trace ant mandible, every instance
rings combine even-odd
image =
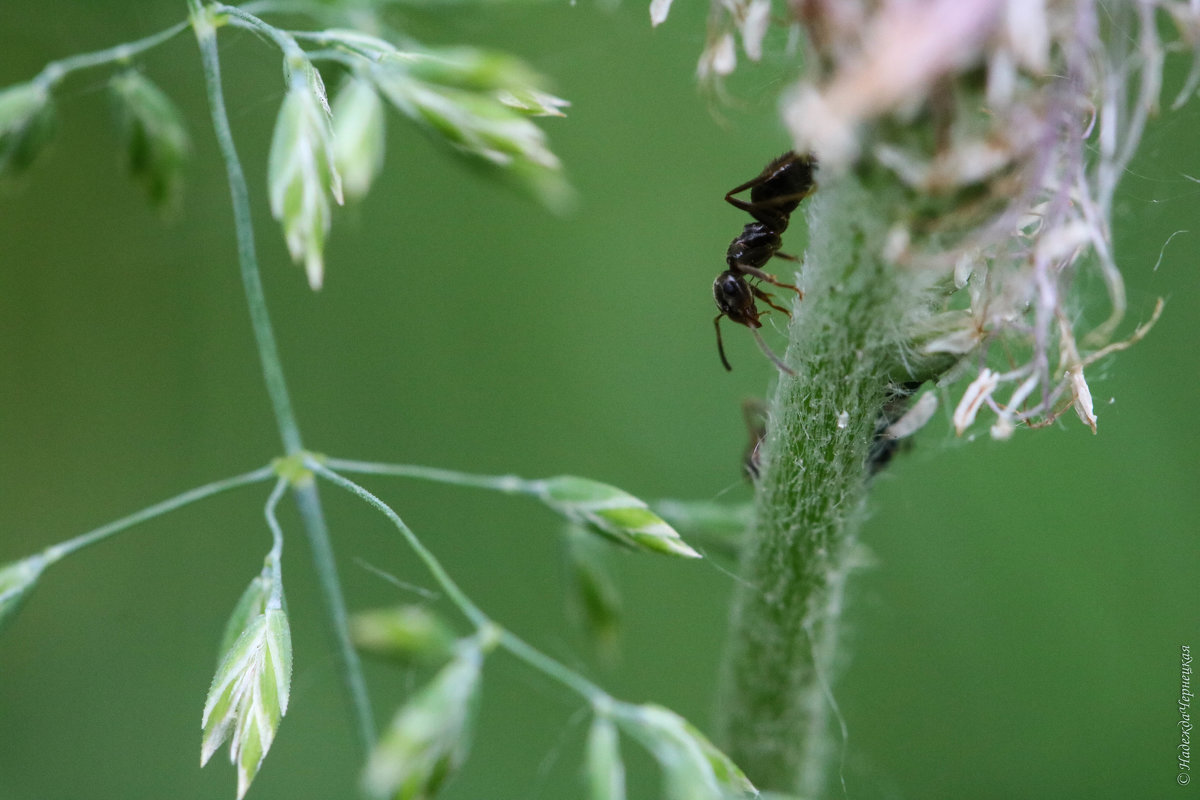
[[[720,312],[714,319],[720,358],[727,372],[732,370],[724,352],[719,322],[722,316],[749,327],[764,353],[783,372],[795,375],[770,349],[757,331],[761,314],[756,305],[756,298],[774,309],[791,316],[787,309],[772,302],[772,296],[747,279],[764,281],[778,287],[793,290],[802,298],[804,293],[794,285],[781,282],[761,268],[774,256],[798,262],[795,256],[779,252],[782,234],[787,228],[790,215],[816,187],[813,174],[817,166],[815,157],[789,151],[770,162],[759,175],[729,191],[724,197],[727,202],[751,215],[755,221],[745,225],[743,231],[731,243],[727,252],[727,269],[718,276],[713,285],[714,298]],[[747,189],[751,191],[749,202],[733,197]]]

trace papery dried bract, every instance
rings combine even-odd
[[[979,410],[987,401],[998,385],[998,375],[990,369],[985,368],[967,388],[955,410],[952,418],[956,433],[960,435],[972,424]]]
[[[933,416],[939,405],[938,395],[932,391],[928,391],[921,396],[901,417],[888,426],[885,432],[890,438],[901,439],[911,436],[924,427]]]
[[[723,33],[711,39],[702,54],[697,67],[697,75],[702,82],[728,75],[734,71],[737,62],[735,41],[732,33]]]
[[[758,61],[762,58],[763,41],[770,23],[771,5],[770,0],[752,0],[746,6],[742,22],[740,26],[744,50],[751,61]]]
[[[651,0],[649,8],[650,19],[653,26],[657,26],[666,20],[673,0]]]
[[[1073,396],[1073,407],[1077,415],[1084,424],[1088,425],[1094,435],[1097,431],[1097,417],[1094,412],[1092,396],[1081,366],[1077,366],[1068,370],[1067,377]]]

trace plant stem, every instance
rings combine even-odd
[[[831,684],[839,662],[836,653],[845,579],[855,560],[857,531],[863,518],[870,470],[867,457],[888,390],[889,374],[898,360],[897,336],[903,322],[926,303],[919,287],[906,287],[881,257],[886,232],[880,221],[890,219],[887,201],[849,175],[822,187],[809,208],[810,244],[803,270],[807,293],[790,328],[789,362],[799,374],[794,378],[782,377],[771,407],[765,469],[758,484],[756,527],[742,552],[741,587],[736,598],[723,671],[720,728],[729,754],[760,788],[821,797],[834,744],[830,734]]]
[[[97,543],[142,522],[168,513],[186,505],[236,487],[266,480],[274,475],[273,469],[268,466],[251,472],[217,481],[195,488],[143,509],[64,542],[53,545],[43,552],[47,565],[86,547]]]
[[[466,487],[487,489],[510,494],[524,494],[537,495],[540,483],[536,481],[530,481],[514,475],[481,475],[418,465],[381,463],[329,458],[324,463],[330,469],[343,472],[413,478]]]
[[[35,81],[52,88],[70,73],[79,70],[108,64],[128,61],[132,57],[167,41],[188,28],[189,22],[185,20],[157,33],[136,41],[125,43],[103,50],[79,54],[51,62],[45,66]]]
[[[315,568],[325,601],[327,620],[334,638],[348,700],[355,714],[361,743],[365,751],[370,752],[374,747],[376,735],[371,706],[359,656],[353,645],[350,635],[348,614],[338,576],[328,528],[315,482],[293,485],[293,494],[307,534]]]
[[[282,553],[284,538],[282,528],[277,517],[277,510],[278,504],[288,486],[288,480],[279,477],[266,503],[264,513],[268,526],[272,533],[273,545],[266,559],[271,568],[271,593],[266,607],[281,610],[283,606],[282,571]]]
[[[500,636],[499,644],[511,654],[551,678],[576,692],[589,701],[593,708],[609,708],[616,702],[611,696],[598,686],[562,664],[541,652],[507,630],[503,629]]]
[[[608,706],[615,701],[598,686],[527,643],[492,620],[466,594],[453,580],[438,560],[392,508],[364,487],[336,473],[315,459],[310,458],[304,463],[316,474],[359,497],[382,513],[391,521],[424,564],[438,585],[463,614],[478,630],[493,629],[499,632],[497,643],[511,654],[587,699],[593,707]],[[379,470],[365,469],[360,471],[388,474],[403,474],[404,465],[374,465],[331,459],[327,463],[379,467]]]
[[[264,378],[279,432],[288,456],[302,450],[301,439],[283,373],[279,354],[268,312],[257,260],[247,185],[233,139],[225,105],[221,82],[219,56],[215,33],[204,36],[198,34],[204,66],[214,130],[226,168],[234,216],[238,257],[242,281]]]
[[[247,185],[233,139],[224,101],[216,36],[208,10],[197,0],[191,0],[192,21],[200,47],[214,130],[226,168],[234,215],[239,265],[263,375],[285,451],[290,456],[303,450],[300,433],[294,415],[269,317],[257,261]],[[375,742],[375,727],[359,658],[351,643],[344,597],[337,574],[329,533],[315,485],[310,482],[295,485],[293,491],[309,542],[324,600],[329,626],[333,635],[349,703],[355,715],[362,747],[369,751]]]
[[[331,470],[314,459],[308,458],[305,463],[315,474],[356,495],[381,512],[393,523],[448,597],[478,629],[491,625],[491,620],[457,585],[431,551],[426,548],[398,514],[388,505],[365,488]]]

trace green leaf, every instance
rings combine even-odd
[[[620,755],[617,729],[611,719],[605,716],[595,716],[587,740],[586,775],[590,800],[626,800],[624,765]]]
[[[49,90],[40,84],[29,82],[8,87],[0,92],[0,177],[18,174],[28,168],[52,138],[56,125],[54,107]]]
[[[668,523],[648,508],[643,501],[613,486],[588,479],[571,476],[559,476],[535,483],[537,496],[545,503],[569,519],[627,546],[682,557],[699,558],[700,554],[688,545]]]
[[[363,780],[364,789],[371,797],[392,800],[426,800],[433,797],[445,782],[464,762],[468,754],[478,696],[483,654],[477,641],[469,640],[461,644],[454,659],[400,708],[368,759]]]
[[[182,170],[190,151],[190,141],[179,110],[159,88],[136,70],[127,70],[111,79],[110,90],[116,102],[121,129],[126,142],[128,167],[132,176],[143,185],[152,204],[161,208],[170,208],[178,202]]]
[[[45,557],[39,554],[0,566],[0,631],[8,620],[15,615],[34,586],[47,565]]]
[[[354,614],[350,620],[350,633],[355,647],[366,653],[407,665],[415,660],[437,663],[445,661],[454,653],[455,636],[450,627],[437,615],[423,606],[410,605],[370,610]]]
[[[232,616],[224,638],[228,640],[239,620],[245,620],[235,639],[224,653],[207,696],[202,718],[202,743],[201,766],[205,764],[226,739],[230,739],[230,758],[237,768],[239,800],[245,795],[270,747],[288,704],[292,666],[292,653],[289,623],[283,607],[266,607],[259,613],[250,614],[263,600],[261,582],[267,580],[266,594],[283,598],[279,588],[270,583],[271,567],[269,563],[242,596]]]

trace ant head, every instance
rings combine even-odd
[[[723,316],[748,327],[754,335],[756,342],[764,353],[781,372],[793,376],[797,374],[772,352],[757,329],[762,325],[759,321],[760,313],[755,304],[755,296],[760,297],[771,306],[787,313],[786,310],[770,302],[770,296],[751,286],[744,276],[732,270],[727,270],[719,275],[714,282],[713,289],[714,297],[720,313],[714,319],[719,354],[723,365],[728,372],[732,370],[724,351],[719,322]]]
[[[713,285],[713,293],[716,304],[721,314],[736,322],[751,328],[757,328],[762,325],[758,320],[760,313],[756,306],[753,292],[743,276],[731,270],[727,270],[719,275]]]

